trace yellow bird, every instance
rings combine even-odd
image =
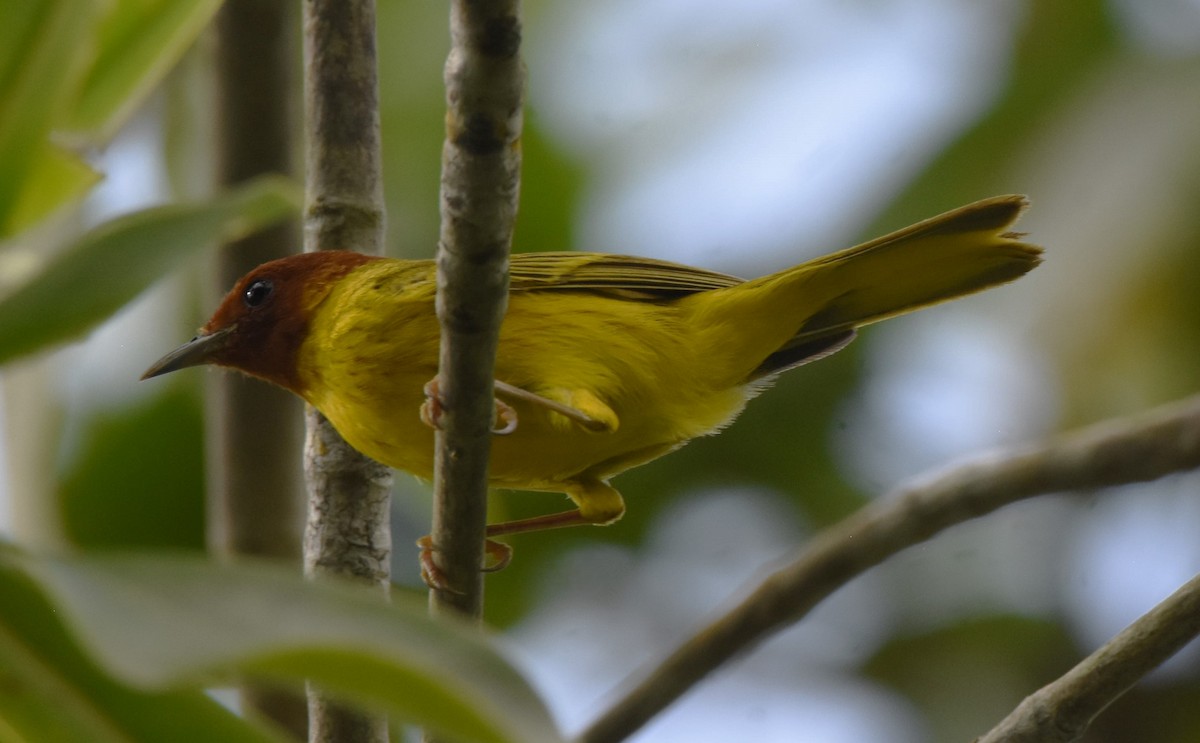
[[[839,351],[853,339],[858,327],[1016,279],[1040,263],[1040,250],[1009,230],[1028,202],[1015,194],[979,201],[864,244],[752,280],[646,258],[572,252],[513,255],[508,310],[501,329],[496,366],[498,405],[515,429],[493,440],[489,477],[496,488],[566,493],[577,509],[488,526],[489,536],[580,524],[610,524],[624,515],[625,503],[609,479],[727,425],[776,374]],[[352,446],[382,463],[427,479],[433,475],[433,431],[420,421],[428,383],[437,373],[440,330],[435,313],[435,263],[430,260],[403,260],[332,251],[291,256],[261,265],[239,280],[197,337],[151,366],[143,379],[201,363],[228,366],[291,390],[323,413]]]

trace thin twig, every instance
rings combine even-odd
[[[376,63],[374,0],[306,0],[303,5],[307,163],[306,250],[349,249],[381,255],[384,241],[384,219]],[[390,583],[390,536],[388,519],[391,471],[349,447],[323,416],[310,408],[307,421],[306,466],[310,498],[305,540],[305,571],[311,577],[332,574],[368,581],[386,591]],[[387,743],[387,719],[344,709],[310,686],[309,695],[310,741],[325,743]]]
[[[1135,683],[1179,651],[1200,633],[1200,576],[1199,574],[1060,678],[1027,698],[1007,717],[977,743],[1068,743],[1079,739],[1094,718]]]
[[[300,461],[302,436],[298,401],[291,394],[245,375],[208,375],[209,437],[208,541],[210,550],[219,555],[256,555],[285,559],[299,565],[304,508]],[[224,4],[217,16],[216,68],[217,181],[228,187],[265,173],[293,174],[292,129],[296,11],[291,0],[249,0]],[[225,294],[238,278],[260,264],[296,251],[299,241],[298,225],[291,221],[225,245],[218,251],[214,301]],[[241,688],[243,704],[278,722],[299,738],[307,738],[307,714],[304,698],[293,692],[248,683]]]
[[[495,408],[493,386],[496,346],[508,290],[508,258],[518,201],[524,69],[520,57],[521,30],[517,0],[497,0],[487,3],[453,0],[450,14],[451,46],[445,70],[447,110],[441,189],[441,233],[439,242],[437,312],[442,325],[438,391],[443,412],[436,441],[433,527],[431,533],[434,559],[447,588],[430,592],[431,612],[450,611],[478,618],[482,610],[482,558],[486,514],[487,464]]]
[[[1035,446],[976,459],[926,477],[886,495],[818,536],[795,560],[766,579],[748,598],[690,638],[625,694],[577,738],[580,743],[612,743],[623,740],[718,667],[783,628],[798,621],[823,599],[858,575],[901,550],[925,540],[952,525],[995,511],[1005,505],[1043,494],[1147,481],[1200,466],[1200,397],[1194,397],[1139,416],[1106,422]]]

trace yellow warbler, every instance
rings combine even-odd
[[[727,425],[775,374],[828,355],[850,343],[858,327],[1012,280],[1038,265],[1041,251],[1008,230],[1027,204],[1022,196],[1000,196],[971,204],[875,240],[753,280],[645,258],[569,252],[514,255],[511,261],[511,294],[500,337],[496,367],[498,402],[516,429],[493,440],[489,482],[499,488],[566,493],[578,509],[489,526],[489,536],[577,524],[608,524],[620,518],[626,506],[609,479]],[[435,262],[428,260],[399,260],[335,251],[291,256],[259,266],[238,282],[197,337],[151,366],[144,379],[198,363],[232,367],[290,390],[320,410],[352,446],[387,465],[427,478],[432,474],[433,432],[419,420],[427,384],[437,373],[439,328],[435,313]]]

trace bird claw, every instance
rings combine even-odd
[[[491,561],[482,568],[482,572],[489,573],[497,572],[504,569],[510,564],[513,554],[513,549],[510,545],[490,539],[486,539],[484,547],[486,555]]]
[[[419,559],[421,578],[426,585],[433,590],[444,591],[461,595],[461,593],[448,585],[445,574],[436,562],[432,539],[429,534],[417,539],[416,543],[420,550]]]
[[[612,416],[612,420],[599,420],[576,407],[559,402],[507,383],[497,379],[494,384],[497,392],[559,414],[593,432],[611,432],[616,430],[615,414],[598,400],[595,401]],[[595,398],[590,392],[588,396]]]
[[[421,421],[435,430],[440,430],[441,417],[444,411],[444,407],[440,393],[438,377],[435,377],[425,384],[423,390],[426,397],[420,408],[419,412]],[[507,435],[513,433],[518,427],[518,416],[516,411],[513,407],[498,399],[494,399],[495,404],[497,425],[492,428],[491,432],[496,435]]]
[[[508,435],[512,433],[517,429],[518,421],[518,416],[516,411],[513,407],[498,399],[495,399],[496,415],[497,425],[492,428],[492,433],[496,435]]]
[[[424,385],[423,391],[426,398],[420,408],[420,418],[423,423],[436,430],[440,430],[440,420],[444,410],[440,394],[438,378],[436,376]]]
[[[443,571],[436,563],[434,546],[430,534],[417,539],[416,544],[420,548],[419,559],[422,579],[429,588],[461,595],[461,592],[450,586]],[[485,554],[489,560],[480,570],[485,573],[497,572],[507,567],[512,560],[513,548],[506,544],[490,539],[486,539],[484,545]]]

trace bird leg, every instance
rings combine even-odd
[[[416,544],[420,548],[419,559],[422,580],[431,588],[438,590],[444,590],[457,593],[447,582],[444,573],[436,563],[434,546],[430,534],[417,539]],[[511,560],[513,551],[511,546],[491,539],[486,539],[484,545],[485,554],[489,561],[481,568],[482,572],[496,572],[505,568]]]
[[[440,429],[440,421],[444,408],[440,393],[438,377],[434,376],[423,388],[426,399],[422,404],[419,412],[422,422],[434,429]],[[509,435],[517,429],[518,417],[514,408],[499,399],[495,399],[496,417],[499,424],[492,429],[492,433],[498,435]]]
[[[615,422],[611,421],[601,420],[576,407],[556,401],[502,381],[496,380],[494,384],[497,392],[518,400],[542,407],[553,412],[558,413],[592,431],[601,432],[615,430]],[[615,414],[599,400],[595,400],[593,406],[600,408],[605,416],[615,419]]]
[[[597,480],[574,481],[565,492],[580,507],[573,510],[492,524],[486,527],[485,552],[491,561],[481,569],[485,572],[496,572],[506,567],[511,560],[513,549],[509,545],[496,541],[491,537],[583,525],[608,525],[620,519],[625,510],[623,499],[619,492],[605,481]],[[449,590],[443,573],[436,563],[434,555],[435,549],[431,536],[427,535],[417,540],[422,579],[433,589]]]
[[[606,482],[598,479],[573,480],[564,491],[579,507],[573,510],[487,525],[486,536],[491,537],[583,525],[609,525],[620,519],[625,511],[624,501],[619,492]]]
[[[569,405],[499,380],[494,380],[494,389],[496,393],[557,413],[593,432],[611,432],[616,430],[618,424],[616,413],[592,393],[585,390],[574,390],[569,396],[576,405]],[[421,420],[432,428],[438,429],[443,409],[438,378],[434,377],[423,387],[426,398],[420,409]],[[496,415],[500,424],[492,432],[498,435],[510,434],[517,429],[518,417],[515,409],[496,397]]]
[[[495,540],[490,537],[596,523],[585,518],[578,509],[568,511],[504,522],[487,526],[484,548],[485,553],[489,560],[481,569],[484,573],[496,572],[505,568],[511,561],[513,550],[511,546]],[[419,559],[422,580],[431,588],[439,590],[451,590],[440,567],[436,564],[435,549],[431,536],[427,535],[417,540],[416,544],[420,548]]]
[[[488,525],[486,533],[488,537],[500,536],[598,523],[584,517],[579,508],[567,511],[509,521]]]

